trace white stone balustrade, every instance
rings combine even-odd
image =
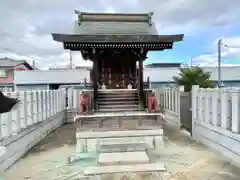
[[[5,139],[12,135],[19,133],[23,131],[27,128],[43,121],[47,120],[58,113],[65,110],[65,103],[66,99],[64,90],[56,90],[52,91],[46,90],[48,91],[31,91],[9,92],[4,92],[4,94],[10,97],[19,98],[21,100],[19,108],[8,113],[0,114],[0,139]]]
[[[166,120],[175,124],[180,124],[180,93],[184,91],[184,87],[182,86],[178,87],[175,87],[159,89],[156,90],[157,93],[156,96],[158,99],[160,106],[163,108],[165,119]],[[162,97],[162,99],[159,98]]]
[[[240,88],[218,88],[208,89],[200,88],[197,86],[193,86],[192,91],[192,135],[193,139],[198,141],[202,143],[208,147],[217,151],[228,157],[236,163],[240,162],[240,104]]]
[[[194,118],[196,123],[201,122],[211,125],[236,133],[240,133],[240,114],[239,110],[240,106],[240,88],[220,88],[222,89],[217,88],[211,89],[197,88],[195,94],[195,96],[193,96],[193,103],[194,105],[192,109],[195,116]]]

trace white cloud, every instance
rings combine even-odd
[[[221,57],[222,59],[233,60],[239,58],[240,60],[240,36],[236,36],[234,37],[220,37],[212,43],[212,48],[213,46],[214,52],[211,54],[207,54],[201,55],[195,58],[193,58],[193,63],[197,65],[206,66],[217,66],[218,62],[218,57],[217,44],[220,38],[221,40],[222,38]],[[236,66],[237,65],[223,64],[225,66]],[[237,64],[238,67],[240,64]]]
[[[163,0],[124,0],[120,1],[104,0],[73,0],[69,1],[63,0],[53,0],[49,1],[45,0],[23,0],[19,1],[13,0],[2,0],[0,8],[0,19],[1,27],[0,32],[0,56],[6,56],[13,57],[17,59],[26,59],[31,61],[34,56],[38,59],[37,65],[44,68],[48,66],[65,65],[69,63],[69,55],[68,51],[64,50],[61,44],[54,42],[51,37],[51,32],[71,32],[73,29],[73,21],[77,18],[74,13],[74,9],[78,9],[82,11],[101,12],[154,12],[154,20],[158,29],[159,33],[163,34],[174,33],[185,33],[190,34],[211,27],[223,27],[240,22],[240,15],[239,10],[240,4],[240,0],[233,0],[226,2],[222,0]],[[198,57],[203,63],[216,62],[216,54],[212,54]],[[73,59],[75,65],[91,65],[91,62],[83,60],[79,52]],[[239,56],[239,50],[228,50],[225,52],[227,56]],[[238,39],[234,38],[230,42],[239,46]],[[13,52],[9,52],[5,49],[1,47],[9,48]],[[230,37],[223,41],[228,40],[230,41]]]

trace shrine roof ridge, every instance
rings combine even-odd
[[[78,16],[79,21],[114,21],[116,22],[120,21],[131,22],[146,22],[151,21],[152,17],[154,13],[153,12],[143,13],[98,13],[84,12],[77,10],[75,10],[75,14],[79,15]]]

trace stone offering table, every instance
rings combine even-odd
[[[110,131],[102,132],[104,131],[95,132],[91,132],[87,131],[83,132],[78,132],[76,133],[77,143],[76,151],[77,153],[88,152],[97,152],[97,148],[100,141],[105,140],[113,140],[117,141],[121,139],[132,140],[134,141],[134,138],[138,138],[137,139],[141,138],[144,143],[146,144],[147,148],[151,148],[160,149],[163,147],[163,130],[161,129],[155,129],[153,130],[144,130],[124,131]]]

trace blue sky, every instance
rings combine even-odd
[[[195,33],[191,35],[185,34],[184,41],[175,43],[172,50],[166,50],[159,52],[150,52],[148,55],[148,60],[144,63],[161,63],[174,62],[185,63],[189,64],[192,57],[193,64],[202,64],[203,61],[205,65],[205,60],[198,60],[199,56],[207,54],[214,56],[217,62],[217,56],[212,55],[216,52],[217,44],[217,40],[223,37],[224,43],[228,42],[229,49],[221,48],[223,53],[234,47],[235,50],[239,49],[240,51],[240,46],[233,44],[227,39],[237,37],[240,35],[240,27],[235,26],[228,25],[230,26],[210,28],[205,28],[199,31],[193,32]],[[240,65],[240,57],[233,57],[228,55],[224,56],[223,54],[222,58],[222,64],[228,65],[232,64],[235,65]],[[211,64],[208,65],[217,64],[215,63]]]

